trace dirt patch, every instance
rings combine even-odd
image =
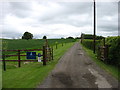
[[[95,84],[96,79],[95,75],[94,77],[91,73],[87,73],[82,76],[82,77],[87,80],[92,87],[97,88],[97,84]]]
[[[92,65],[92,63],[90,62],[86,62],[83,64],[88,65]]]
[[[73,82],[70,75],[60,72],[58,73],[56,73],[51,76],[57,79],[63,84],[68,87],[73,85]]]

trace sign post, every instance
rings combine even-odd
[[[46,63],[47,57],[46,59],[47,55],[46,46],[43,46],[43,65],[46,65]]]
[[[41,55],[42,54],[38,53],[38,62],[41,62]]]

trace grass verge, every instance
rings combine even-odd
[[[117,67],[112,65],[106,64],[102,61],[97,59],[97,55],[93,53],[93,51],[87,48],[81,44],[83,48],[86,52],[92,59],[92,61],[93,59],[95,63],[105,70],[113,76],[120,81],[120,69]]]
[[[57,49],[56,50],[54,46],[54,60],[46,63],[48,64],[45,66],[41,65],[43,64],[38,62],[33,62],[22,66],[19,68],[15,68],[7,69],[7,71],[3,71],[2,75],[3,77],[2,76],[3,80],[3,88],[36,88],[37,86],[38,85],[46,78],[49,73],[55,66],[62,55],[64,55],[64,54],[74,43],[75,42],[71,43],[68,43],[62,47],[61,45],[58,45],[59,48]]]

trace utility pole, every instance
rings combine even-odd
[[[96,37],[96,5],[95,0],[94,1],[94,36],[93,37],[94,41],[93,46],[94,44],[94,51],[93,51],[95,54],[96,43],[96,39],[95,41]]]

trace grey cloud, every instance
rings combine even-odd
[[[116,2],[98,2],[96,8],[97,12],[97,16],[100,17],[104,16],[113,15],[117,13],[118,13],[118,6],[117,8],[118,3]]]
[[[4,25],[4,27],[2,31],[2,37],[13,38],[18,37],[16,38],[21,37],[22,37],[22,33],[18,32],[15,28],[10,26]]]
[[[118,30],[118,26],[117,23],[113,22],[101,22],[100,24],[99,22],[97,27],[99,30],[99,28],[103,29],[102,32],[103,30],[108,31],[112,31],[116,30],[117,31]]]
[[[87,25],[92,25],[92,21],[90,17],[91,17],[91,15],[89,15],[89,17],[86,19],[86,21],[81,21],[81,18],[76,18],[78,20],[70,19],[70,18],[67,18],[72,15],[70,15],[68,16],[68,15],[63,15],[63,16],[60,16],[55,18],[55,17],[53,19],[47,19],[48,20],[42,21],[43,24],[69,24],[69,25],[76,26],[76,27],[82,27]],[[78,15],[78,14],[74,14],[74,15],[72,14],[74,16]],[[80,15],[80,14],[79,15]]]
[[[31,6],[30,8],[31,2],[9,2],[12,8],[15,9],[30,10],[31,10]]]
[[[66,10],[67,13],[71,14],[75,13],[78,14],[87,13],[91,12],[92,8],[92,3],[90,2],[73,2],[69,3],[64,3],[63,6],[64,4],[67,9]]]
[[[24,18],[30,18],[34,20],[35,22],[26,23],[25,25],[32,26],[33,28],[36,27],[40,27],[40,25],[46,25],[47,28],[47,25],[58,24],[68,24],[77,27],[89,26],[93,27],[93,12],[92,7],[93,9],[93,3],[91,2],[64,2],[56,3],[61,7],[60,9],[62,10],[59,10],[59,8],[52,9],[51,11],[43,13],[41,12],[39,12],[40,16],[39,15],[35,16],[31,16],[33,12],[32,9],[33,11],[31,4],[32,6],[31,2],[13,2],[6,4],[5,10],[7,10],[6,14],[10,13],[13,14],[13,15],[23,19]],[[102,35],[106,35],[108,31],[109,34],[110,32],[110,36],[112,31],[114,35],[115,35],[117,31],[117,27],[118,27],[116,23],[117,23],[117,19],[115,18],[114,20],[114,17],[111,21],[107,21],[105,18],[103,19],[104,16],[108,16],[113,17],[116,13],[117,15],[117,3],[113,2],[98,2],[97,5],[96,9],[97,11],[97,30],[106,33]],[[16,30],[14,30],[14,28],[7,26],[10,28],[6,28],[3,32],[3,36],[7,36],[11,37],[15,35],[15,36],[19,35],[18,36],[22,35]],[[75,20],[68,17],[74,16],[75,18],[78,15],[86,15],[86,13],[89,17],[84,19],[87,19],[84,21],[80,20],[83,18],[77,18],[77,20]],[[65,37],[65,35],[54,34],[52,35],[47,32],[48,33],[43,33],[45,34],[49,37],[51,38],[54,37]],[[45,3],[40,3],[38,4],[43,4],[47,6],[45,7],[50,7]],[[38,37],[40,36],[36,34],[36,37]],[[44,34],[40,34],[41,37]],[[77,35],[75,32],[74,35]],[[56,28],[53,30],[57,30]],[[14,33],[16,34],[11,34]]]
[[[19,38],[22,37],[22,34],[16,31],[17,32],[15,32],[11,30],[12,31],[3,31],[2,34],[2,38],[5,38],[3,37],[8,38],[13,38],[11,39],[15,38]]]
[[[31,6],[32,4],[29,2],[11,2],[9,3],[10,5],[9,9],[10,8],[11,8],[11,12],[12,14],[22,18],[28,17],[31,13],[31,9],[32,11]]]
[[[51,14],[51,12],[47,14],[42,17],[40,17],[40,20],[44,22],[44,21],[48,21],[53,19],[57,17],[57,18],[60,17],[61,19],[62,15],[64,17],[70,16],[68,15],[81,14],[87,14],[85,13],[90,14],[91,14],[92,10],[92,6],[91,8],[92,4],[93,3],[88,2],[90,3],[86,2],[86,3],[77,2],[79,3],[73,2],[69,2],[65,3],[66,2],[62,3],[59,3],[60,6],[64,8],[63,9],[62,11],[59,11],[59,8],[57,13],[53,13],[53,11]]]
[[[67,24],[65,23],[70,24],[76,26],[82,25],[89,24],[92,22],[92,19],[91,19],[93,11],[92,12],[93,3],[89,2],[90,3],[86,2],[88,3],[80,3],[82,2],[76,3],[72,2],[68,3],[68,2],[66,3],[59,3],[60,5],[64,7],[64,8],[63,12],[56,14],[48,14],[39,19],[42,23],[48,23],[46,24],[53,23],[63,23]],[[101,19],[103,16],[112,16],[117,13],[116,7],[117,3],[115,2],[98,2],[97,5],[96,9],[97,11],[97,18]],[[78,14],[78,15],[85,14],[87,13],[90,17],[90,21],[89,19],[85,20],[87,21],[85,22],[71,21],[67,18],[68,16]],[[78,19],[80,19],[79,17]],[[102,22],[104,22],[103,20]],[[58,19],[59,18],[61,19]],[[114,21],[113,22],[114,24]]]
[[[117,8],[118,3],[116,2],[101,2],[97,3],[97,14],[96,12],[97,19],[97,28],[98,32],[103,31],[101,32],[106,32],[106,35],[108,32],[108,36],[110,33],[110,36],[113,32],[113,35],[116,35],[116,32],[118,32],[118,6]],[[106,20],[108,19],[104,17],[109,17],[112,19],[110,20]]]

